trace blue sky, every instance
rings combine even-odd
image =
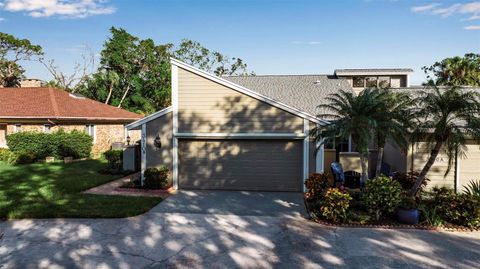
[[[248,64],[249,68],[259,74],[315,74],[332,73],[335,68],[365,68],[410,67],[415,70],[411,83],[421,83],[425,77],[420,68],[443,58],[472,52],[480,53],[480,1],[447,1],[357,0],[327,1],[277,0],[217,0],[119,0],[0,0],[0,30],[22,38],[27,38],[44,48],[47,58],[53,58],[62,69],[68,72],[79,59],[83,46],[87,45],[95,52],[99,52],[111,26],[122,27],[131,33],[142,38],[152,38],[158,43],[177,42],[183,38],[197,40],[207,47],[231,56],[243,58]],[[26,63],[27,76],[50,80],[48,72],[39,63]]]

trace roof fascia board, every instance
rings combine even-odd
[[[263,95],[244,87],[224,79],[216,76],[192,66],[173,58],[170,59],[172,64],[205,78],[237,91],[256,99],[264,102],[276,107],[303,118],[319,124],[326,124],[326,121],[320,119],[310,114],[300,110],[287,105],[281,102],[274,100],[267,96]]]
[[[172,106],[165,108],[150,115],[131,123],[125,126],[127,129],[128,130],[141,126],[141,125],[151,121],[169,113],[173,111]]]

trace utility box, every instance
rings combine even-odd
[[[123,170],[128,171],[138,172],[140,169],[140,162],[141,164],[140,155],[140,146],[138,145],[131,145],[123,148]]]

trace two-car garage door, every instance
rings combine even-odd
[[[279,191],[302,191],[302,168],[303,148],[301,140],[233,140],[229,139],[219,140],[185,140],[179,140],[178,152],[179,156],[178,172],[179,182],[179,188],[190,189],[250,190]]]

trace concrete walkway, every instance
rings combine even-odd
[[[395,230],[340,228],[327,227],[307,221],[298,215],[301,211],[293,211],[290,216],[286,212],[263,215],[256,214],[231,214],[230,209],[221,204],[217,210],[205,200],[195,206],[210,206],[212,209],[182,209],[177,212],[171,206],[181,200],[190,200],[184,195],[209,197],[201,192],[182,192],[169,198],[146,214],[134,218],[122,219],[21,220],[0,223],[0,268],[191,268],[418,268],[480,268],[480,233],[453,233],[413,230]],[[254,213],[266,206],[250,204]],[[287,197],[278,197],[274,201],[284,201]],[[285,206],[296,201],[289,201]],[[221,193],[224,198],[229,195]],[[277,206],[271,205],[273,211]]]

